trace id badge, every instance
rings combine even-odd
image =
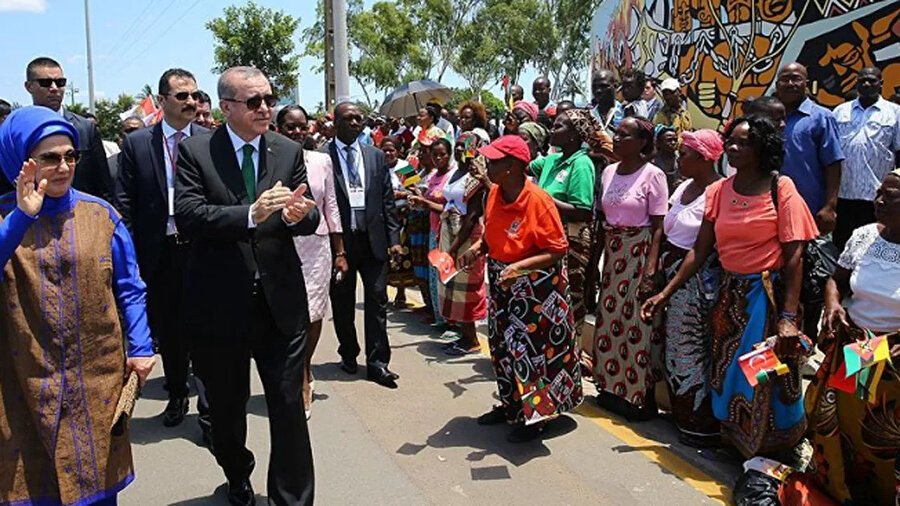
[[[174,188],[170,187],[169,189],[168,187],[168,214],[170,217],[174,216]]]
[[[351,208],[356,209],[363,209],[365,206],[365,193],[363,188],[359,187],[358,188],[351,187],[349,190],[349,199]]]

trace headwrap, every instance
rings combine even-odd
[[[654,139],[656,139],[662,134],[669,131],[676,132],[675,127],[671,125],[657,124],[654,128]]]
[[[589,146],[596,153],[610,156],[613,152],[613,143],[612,139],[602,126],[595,116],[588,109],[571,109],[564,112],[565,116],[571,121],[581,141]]]
[[[483,142],[480,136],[473,131],[467,131],[469,132],[464,132],[459,135],[456,141],[458,143],[462,143],[464,150],[462,157],[463,161],[471,160],[478,155],[478,149],[487,143]]]
[[[425,146],[431,146],[436,141],[441,138],[445,138],[452,141],[446,132],[435,125],[433,125],[427,129],[420,129],[417,139],[418,143]]]
[[[545,146],[549,132],[544,126],[539,123],[533,122],[524,122],[519,127],[519,131],[527,133],[537,145],[540,149]]]
[[[537,106],[533,103],[520,100],[513,105],[513,111],[517,110],[521,110],[525,112],[529,117],[531,122],[536,122],[539,114],[539,110]]]
[[[28,159],[31,152],[41,141],[50,136],[59,134],[66,135],[70,138],[77,150],[79,143],[79,136],[75,127],[56,112],[43,106],[27,106],[15,110],[10,113],[0,127],[0,168],[10,184],[14,182],[22,168],[23,163]]]
[[[709,129],[701,129],[693,132],[689,131],[682,132],[681,137],[683,145],[692,149],[702,156],[705,160],[714,162],[720,159],[724,150],[723,141],[721,135],[716,131]]]

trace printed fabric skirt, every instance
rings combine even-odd
[[[719,421],[713,416],[710,394],[709,378],[711,359],[711,344],[709,318],[717,297],[721,271],[717,253],[713,252],[699,272],[688,280],[682,288],[675,292],[669,301],[665,315],[665,369],[672,413],[676,424],[683,436],[694,441],[699,445],[716,443],[719,436]],[[682,264],[688,251],[665,241],[661,257],[661,263],[668,281],[673,278]]]
[[[751,387],[739,366],[738,357],[753,350],[753,346],[775,332],[775,312],[773,308],[775,275],[753,274],[747,275],[724,272],[719,294],[711,316],[712,358],[710,380],[713,413],[721,423],[721,435],[733,444],[746,458],[758,455],[790,449],[800,441],[807,428],[799,372],[796,361],[787,363],[790,372],[764,385]]]
[[[853,327],[848,332],[842,329],[836,332],[836,338],[823,342],[826,357],[807,391],[806,405],[814,448],[813,464],[809,472],[816,483],[842,504],[900,504],[900,471],[898,467],[900,447],[900,384],[897,373],[889,366],[885,367],[882,377],[876,388],[876,403],[869,404],[855,395],[827,385],[830,378],[837,374],[844,359],[842,345],[863,338],[863,330]]]
[[[488,330],[492,364],[497,380],[499,397],[509,423],[533,424],[575,409],[583,399],[580,366],[580,351],[574,335],[573,320],[569,307],[568,279],[563,261],[551,267],[519,277],[509,289],[502,288],[498,282],[500,273],[508,264],[488,257],[488,273],[490,288]]]
[[[441,307],[438,294],[438,287],[440,284],[439,274],[436,268],[429,263],[428,274],[428,282],[430,297],[432,304],[436,324],[446,323],[441,314]],[[428,238],[428,252],[438,247],[438,235],[439,231],[430,231]]]
[[[473,322],[485,319],[487,310],[485,274],[485,259],[483,255],[468,271],[461,271],[446,285],[438,283],[438,297],[441,314],[446,320],[454,323],[461,322]],[[449,213],[442,217],[439,246],[442,251],[448,251],[459,232],[461,221],[460,215],[453,213]],[[483,225],[477,224],[474,228],[469,239],[459,246],[459,252],[465,252],[477,240],[483,235]]]
[[[409,243],[410,256],[415,277],[421,285],[427,285],[429,278],[429,263],[427,258],[428,250],[428,242],[430,225],[428,212],[420,210],[410,210],[407,218],[406,231]]]
[[[387,282],[388,286],[401,287],[416,286],[418,283],[413,266],[412,250],[408,228],[409,207],[398,207],[397,210],[401,227],[400,236],[401,243],[403,251],[398,262],[391,261],[389,270],[387,274]]]
[[[612,395],[639,409],[656,405],[653,396],[656,382],[662,380],[662,357],[664,349],[661,332],[655,325],[644,322],[640,317],[639,286],[644,272],[651,241],[650,227],[632,227],[628,228],[606,228],[604,236],[605,247],[599,303],[595,313],[596,331],[594,338],[594,373],[597,390]]]
[[[314,235],[294,237],[295,248],[302,263],[302,270],[308,298],[308,306],[310,323],[324,319],[328,303],[331,277],[332,273],[332,259],[329,235]]]
[[[586,275],[592,247],[591,232],[591,224],[584,222],[575,222],[566,224],[569,249],[566,257],[567,267],[570,283],[571,309],[574,319],[576,336],[580,334],[586,315],[585,297],[586,289]]]

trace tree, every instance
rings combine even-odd
[[[461,29],[460,46],[458,52],[452,60],[452,69],[467,82],[471,91],[480,102],[484,86],[493,79],[498,79],[502,71],[502,63],[498,57],[500,50],[498,41],[494,36],[481,28],[478,17]]]
[[[441,82],[447,70],[451,68],[460,48],[461,43],[465,41],[465,29],[484,0],[399,0],[410,12],[426,54],[430,56],[426,75],[430,77],[433,69],[436,73],[436,80]]]
[[[577,95],[585,95],[581,73],[585,70],[590,54],[590,31],[593,12],[599,7],[601,0],[548,0],[546,6],[549,14],[556,22],[552,24],[555,31],[555,51],[548,55],[542,54],[547,60],[536,64],[540,72],[546,73],[553,82],[553,99],[557,100],[563,97],[573,98]]]
[[[82,116],[89,112],[89,108],[83,104],[79,102],[76,103],[64,106],[69,111],[77,115]]]
[[[486,109],[498,113],[505,110],[506,106],[503,101],[488,90],[478,90],[478,92],[474,92],[470,89],[453,88],[456,95],[443,106],[449,110],[456,109],[463,103],[470,100],[475,100],[479,101],[484,105]]]
[[[97,125],[100,132],[101,138],[108,140],[115,140],[119,133],[121,121],[119,115],[131,109],[136,105],[137,101],[134,96],[122,93],[114,101],[107,99],[100,99],[95,102],[95,112],[97,121]]]
[[[517,82],[524,68],[534,62],[540,71],[542,62],[550,61],[549,56],[556,44],[556,38],[554,28],[555,21],[544,4],[546,0],[485,0],[484,6],[477,14],[479,28],[497,42],[500,67],[513,83]]]
[[[217,42],[213,52],[216,65],[211,71],[220,73],[230,67],[244,65],[259,68],[269,78],[275,94],[279,96],[287,96],[296,88],[300,57],[294,53],[295,48],[294,35],[301,20],[270,8],[259,7],[252,1],[243,6],[232,6],[225,8],[223,16],[206,22],[206,28],[210,30]]]

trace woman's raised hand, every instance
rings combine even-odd
[[[42,179],[35,185],[38,172],[38,168],[37,164],[32,158],[23,163],[23,167],[16,180],[17,204],[18,208],[30,217],[34,218],[41,210],[48,181],[46,179]]]

